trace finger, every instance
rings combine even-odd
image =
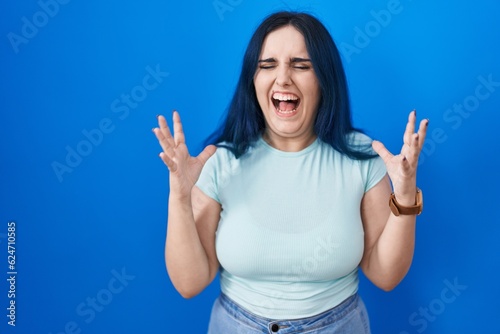
[[[402,175],[409,176],[411,176],[414,171],[414,167],[413,169],[409,159],[406,158],[408,157],[403,157],[401,164]]]
[[[400,163],[400,167],[401,173],[400,175],[405,176],[410,176],[412,172],[412,168],[410,162],[407,157],[403,156],[401,159]]]
[[[210,145],[204,148],[204,149],[197,157],[202,165],[204,165],[209,158],[216,152],[216,146],[212,145]]]
[[[160,129],[158,128],[153,128],[152,131],[155,135],[160,144],[161,144],[161,141],[165,140],[165,138],[162,133]]]
[[[384,144],[379,141],[374,140],[372,143],[372,147],[377,154],[381,157],[386,164],[388,163],[391,158],[392,160],[393,155],[387,150]]]
[[[411,139],[411,143],[407,152],[405,155],[409,160],[409,164],[414,164],[418,162],[418,158],[421,150],[421,146],[420,143],[421,139],[419,133],[416,133],[412,135]]]
[[[177,170],[177,166],[175,162],[166,154],[163,152],[162,151],[159,155],[159,156],[171,172],[175,172]]]
[[[158,117],[158,123],[161,131],[164,137],[168,144],[169,144],[172,146],[174,146],[174,140],[172,136],[166,120],[164,116],[160,115]]]
[[[393,159],[395,163],[399,164],[397,168],[398,172],[397,173],[393,173],[393,175],[390,175],[392,184],[393,184],[394,189],[399,187],[398,186],[401,181],[401,178],[410,175],[410,165],[407,159],[404,155],[398,155]]]
[[[429,123],[429,119],[425,119],[420,122],[418,131],[419,139],[419,143],[420,149],[422,149],[427,133]]]
[[[414,133],[415,131],[416,113],[416,109],[409,113],[408,120],[406,127],[403,138],[404,143],[408,145],[410,145],[411,141],[411,137]]]
[[[174,132],[174,139],[176,146],[180,144],[181,143],[185,143],[185,138],[181,121],[179,113],[175,110],[173,114]]]
[[[158,140],[160,145],[165,153],[169,155],[169,157],[173,158],[175,154],[175,152],[172,146],[173,144],[164,136],[164,132],[160,131],[162,130],[158,128],[153,128],[153,131],[156,136]]]

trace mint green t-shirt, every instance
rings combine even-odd
[[[358,291],[358,268],[364,249],[364,234],[360,212],[360,204],[364,193],[379,182],[386,173],[385,165],[379,157],[365,161],[353,160],[341,154],[319,139],[300,152],[283,152],[272,147],[260,138],[249,151],[238,159],[227,149],[219,148],[207,162],[203,169],[197,185],[204,193],[220,203],[222,208],[216,236],[216,252],[221,266],[220,279],[221,289],[227,296],[252,313],[272,319],[294,319],[312,316],[332,308]],[[357,134],[355,140],[370,141],[365,135]]]

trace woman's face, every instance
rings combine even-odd
[[[304,147],[310,144],[316,136],[313,130],[314,123],[320,98],[320,91],[319,84],[307,51],[303,35],[292,26],[285,26],[268,34],[264,41],[257,70],[254,78],[254,82],[257,98],[265,118],[266,126],[264,137],[271,145],[278,148],[287,146],[282,143],[289,142],[303,143]]]

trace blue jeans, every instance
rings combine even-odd
[[[275,333],[282,334],[300,333],[315,334],[370,334],[369,320],[365,306],[360,297],[356,294],[348,298],[339,305],[321,314],[306,318],[287,320],[275,320],[261,317],[247,311],[223,294],[221,294],[214,304],[211,315],[208,334],[247,334],[266,333],[271,334]]]

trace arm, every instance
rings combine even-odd
[[[390,195],[392,191],[391,186],[391,180],[397,200],[401,205],[410,206],[415,204],[416,188],[416,171],[418,163],[418,159],[425,137],[428,123],[427,119],[421,122],[418,132],[414,134],[416,118],[414,111],[410,114],[404,137],[404,144],[400,154],[393,155],[379,142],[373,142],[373,149],[382,157],[387,167],[388,175],[364,195],[361,205],[361,212],[365,233],[365,250],[360,266],[367,277],[377,286],[386,291],[391,290],[399,284],[409,270],[413,257],[415,241],[416,215],[401,215],[397,217],[392,214],[388,205]]]
[[[190,199],[180,199],[171,193],[169,199],[168,222],[165,249],[165,258],[168,274],[174,286],[181,295],[186,298],[194,297],[213,281],[218,271],[219,265],[216,255],[215,246],[215,233],[218,224],[220,212],[220,204],[206,195],[196,187],[194,187]]]
[[[163,150],[160,156],[169,169],[170,188],[167,232],[165,250],[165,258],[168,274],[174,286],[183,297],[188,298],[195,296],[211,283],[217,273],[219,266],[215,250],[215,233],[218,223],[221,209],[219,203],[207,196],[195,186],[204,164],[215,151],[215,146],[207,146],[198,157],[191,157],[186,146],[179,114],[174,112],[174,134],[173,138],[163,116],[158,117],[159,127],[153,130]]]
[[[386,175],[384,179],[366,193],[362,201],[361,210],[362,217],[365,233],[365,248],[363,258],[361,262],[361,267],[365,275],[377,286],[385,291],[389,291],[399,284],[409,270],[412,260],[414,251],[416,219],[416,215],[401,215],[397,217],[392,214],[388,205],[391,188],[389,179]]]

